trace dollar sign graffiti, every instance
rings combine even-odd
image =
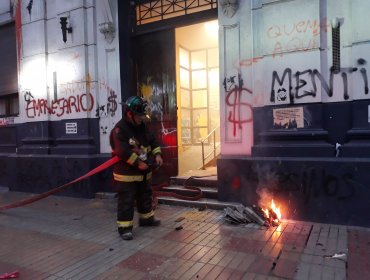
[[[229,112],[228,117],[228,121],[232,123],[233,125],[233,134],[235,137],[236,133],[236,128],[238,124],[239,129],[241,129],[243,123],[247,123],[252,121],[252,105],[241,101],[241,96],[242,98],[243,93],[247,93],[252,94],[252,91],[246,88],[239,88],[235,85],[234,89],[230,90],[226,98],[226,105],[232,107],[232,108]],[[250,116],[245,119],[241,119],[241,115],[242,109],[243,106],[247,108],[245,109],[251,111]]]
[[[110,94],[108,98],[108,103],[109,101],[111,115],[112,117],[114,116],[117,109],[117,102],[116,100],[117,96],[113,90],[110,90]]]

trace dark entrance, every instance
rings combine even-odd
[[[178,106],[176,94],[177,89],[176,62],[176,42],[175,29],[179,27],[206,21],[217,18],[217,0],[203,1],[192,1],[188,3],[182,0],[168,1],[133,0],[135,1],[118,1],[119,15],[120,64],[122,96],[123,100],[134,94],[138,94],[144,97],[149,103],[152,121],[151,128],[161,142],[165,163],[160,175],[153,177],[162,181],[178,174],[178,131],[177,112]]]
[[[177,152],[177,120],[176,89],[176,74],[175,33],[173,29],[168,30],[159,31],[135,37],[133,40],[134,65],[136,77],[137,93],[146,99],[149,105],[151,118],[152,120],[150,126],[152,130],[161,143],[163,155],[165,160],[164,166],[161,171],[161,179],[171,176],[176,176],[178,172],[178,168],[177,161],[178,157]]]

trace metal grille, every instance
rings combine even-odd
[[[340,25],[339,27],[333,28],[332,29],[332,54],[333,64],[332,70],[333,68],[334,73],[336,73],[340,72],[341,65],[340,53]]]
[[[154,1],[151,1],[147,3],[141,4],[136,5],[136,24],[137,26],[176,17],[199,12],[212,9],[217,8],[217,0],[158,0]]]

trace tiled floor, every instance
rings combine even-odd
[[[207,210],[201,211],[197,209],[160,205],[156,212],[157,216],[162,219],[163,225],[157,228],[134,228],[134,241],[124,241],[119,238],[115,226],[115,199],[92,200],[69,198],[59,196],[47,198],[30,205],[0,213],[0,275],[7,272],[20,271],[20,279],[222,279],[370,279],[370,229],[294,221],[284,221],[279,227],[271,228],[261,227],[254,224],[235,226],[224,223],[221,211]],[[6,192],[0,194],[0,205],[29,196],[29,194]]]

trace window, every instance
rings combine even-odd
[[[13,22],[0,26],[0,59],[2,67],[0,67],[0,117],[14,116],[18,114],[19,112],[18,85],[17,57],[16,37],[15,30],[15,24],[16,23]]]
[[[19,113],[19,106],[18,93],[14,94],[2,96],[0,96],[0,117],[17,116]]]
[[[157,0],[153,0],[146,3],[140,3],[136,4],[136,22],[137,26],[145,24],[181,16],[204,11],[212,9],[217,9],[217,0]]]

